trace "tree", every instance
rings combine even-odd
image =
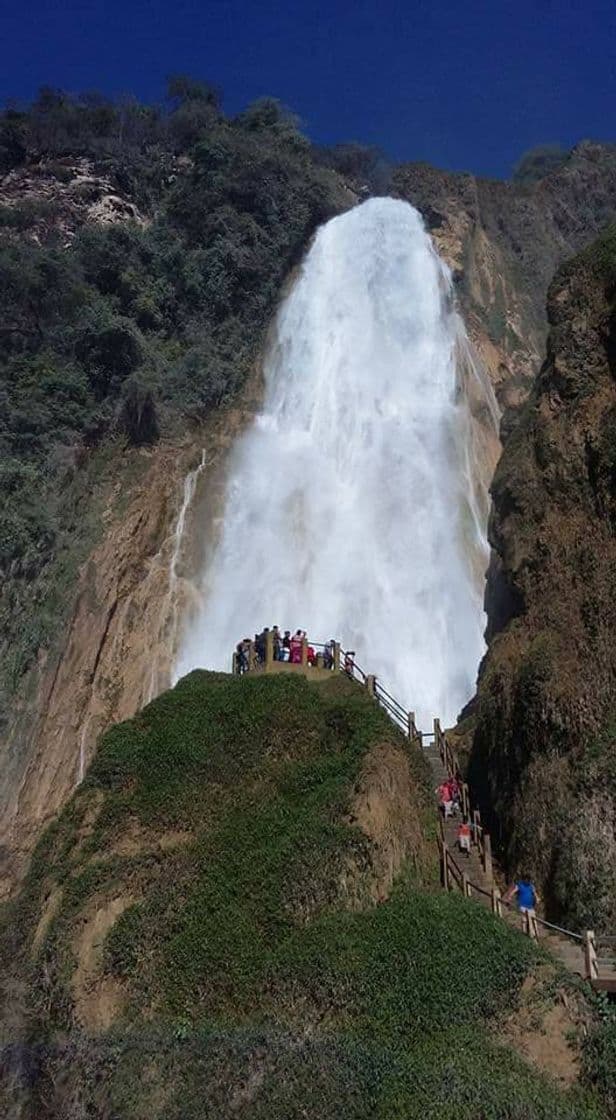
[[[548,144],[534,147],[523,154],[513,170],[513,181],[519,183],[528,185],[537,182],[562,166],[568,160],[570,152],[566,151],[558,144]]]
[[[199,81],[184,75],[171,75],[167,81],[167,98],[170,102],[174,111],[189,102],[201,101],[219,111],[221,104],[221,94],[219,88],[213,84],[205,81]]]

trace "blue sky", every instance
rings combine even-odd
[[[166,75],[176,72],[210,80],[223,87],[225,110],[233,113],[264,93],[277,96],[298,113],[309,136],[326,144],[350,138],[380,145],[393,160],[426,160],[439,166],[505,176],[522,152],[537,143],[557,141],[568,147],[581,138],[614,139],[616,114],[616,2],[547,0],[482,0],[417,2],[413,0],[333,0],[308,3],[231,0],[30,0],[21,6],[0,0],[0,100],[31,98],[42,83],[74,91],[97,89],[109,94],[132,93],[146,100],[162,99]]]

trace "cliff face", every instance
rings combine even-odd
[[[393,188],[422,212],[440,253],[452,268],[469,333],[491,375],[502,410],[516,409],[526,397],[544,354],[547,330],[545,303],[548,287],[557,267],[573,254],[586,246],[616,214],[616,148],[584,141],[574,149],[560,168],[531,185],[481,179],[469,174],[450,174],[419,163],[403,165],[394,173]]]
[[[497,556],[489,574],[487,595],[491,640],[479,677],[471,777],[482,794],[486,813],[494,805],[492,828],[500,833],[511,869],[524,864],[540,883],[553,912],[578,923],[605,925],[616,919],[613,887],[616,877],[616,239],[613,231],[560,271],[549,291],[549,353],[495,473],[490,537]]]

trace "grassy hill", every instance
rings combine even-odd
[[[104,737],[87,779],[38,846],[23,892],[5,912],[0,940],[5,991],[3,1032],[6,1114],[74,1120],[82,1116],[182,1120],[197,1118],[383,1117],[509,1120],[588,1120],[605,1115],[592,1096],[557,1089],[498,1041],[500,1028],[540,961],[530,943],[472,903],[438,890],[431,788],[425,761],[360,689],[343,678],[313,684],[292,676],[237,678],[196,671],[130,721],[113,727]],[[550,974],[551,998],[560,983]]]

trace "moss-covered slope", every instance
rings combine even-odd
[[[531,944],[468,900],[442,894],[436,885],[433,808],[427,766],[364,692],[343,678],[314,684],[288,675],[239,679],[196,671],[130,721],[107,732],[86,781],[41,841],[20,898],[5,913],[1,942],[5,977],[4,1062],[11,1108],[17,1100],[24,1116],[144,1118],[305,1117],[512,1118],[578,1120],[603,1115],[590,1099],[563,1094],[489,1039],[489,1026],[510,1009],[534,959]]]

